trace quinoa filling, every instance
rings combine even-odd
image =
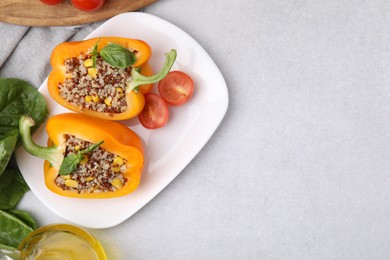
[[[110,192],[117,190],[123,187],[128,180],[122,175],[126,170],[126,160],[99,147],[98,148],[89,153],[84,155],[84,159],[82,161],[72,173],[68,175],[58,175],[55,180],[55,184],[64,190],[68,190],[75,191],[79,193],[87,193]],[[65,156],[71,153],[77,153],[78,150],[83,150],[93,144],[70,135],[66,135],[66,147]]]
[[[116,68],[108,64],[98,55],[96,59],[95,67],[93,67],[92,54],[80,52],[79,57],[66,58],[64,65],[66,73],[68,76],[63,82],[58,84],[60,96],[69,102],[85,109],[112,114],[126,112],[127,106],[125,97],[126,87],[126,83],[131,77],[131,68],[124,69]]]

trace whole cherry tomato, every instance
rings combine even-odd
[[[183,72],[181,71],[170,71],[165,78],[160,81],[158,85],[158,89],[161,96],[167,103],[174,106],[178,106],[183,104],[187,102],[192,96],[194,91],[194,84],[192,78]]]
[[[159,128],[165,125],[168,121],[169,116],[169,112],[168,107],[164,100],[158,95],[154,93],[148,93],[144,95],[145,99],[145,105],[143,110],[138,116],[140,123],[146,128],[150,129],[154,129]]]
[[[80,10],[89,12],[90,11],[94,11],[102,7],[106,0],[71,0],[72,5],[75,7]]]
[[[64,1],[65,0],[39,0],[43,3],[49,5],[56,5]]]

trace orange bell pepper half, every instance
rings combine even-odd
[[[144,164],[144,151],[142,142],[136,133],[124,125],[119,123],[75,113],[66,113],[53,116],[47,121],[46,130],[49,138],[47,147],[39,146],[32,141],[30,129],[35,124],[31,117],[23,116],[19,122],[19,129],[24,148],[32,155],[45,159],[44,166],[44,177],[47,188],[58,195],[77,198],[111,198],[125,195],[134,191],[139,185]],[[94,150],[82,150],[77,148],[83,142],[94,144],[98,143],[99,147]],[[61,174],[61,169],[69,167],[69,165],[75,166],[69,171]],[[80,160],[71,161],[68,160],[79,156]],[[96,163],[103,167],[93,168]],[[73,141],[82,139],[81,143]],[[99,162],[98,156],[102,156]]]
[[[94,117],[112,120],[124,120],[132,118],[138,115],[143,109],[145,102],[143,94],[150,91],[154,83],[164,78],[171,68],[176,58],[176,51],[172,50],[165,54],[167,58],[160,72],[154,75],[151,67],[148,62],[152,52],[150,46],[145,42],[140,40],[118,37],[101,37],[82,41],[62,43],[55,47],[50,58],[50,62],[53,69],[49,75],[47,83],[48,90],[52,98],[60,105],[72,111],[85,114]],[[104,60],[102,53],[105,47],[112,45],[120,46],[131,52],[134,58],[134,63],[125,68],[117,68],[113,67],[109,64],[109,70],[113,69],[121,75],[125,74],[125,83],[122,82],[120,93],[122,101],[114,110],[109,110],[113,107],[111,101],[113,94],[102,93],[100,89],[110,84],[105,81],[106,76],[104,69],[98,68],[96,64],[96,59]],[[78,72],[76,79],[73,73],[67,70],[67,62],[72,59],[77,60],[77,66],[83,67],[81,70],[83,74],[83,84],[78,85],[80,72]],[[77,92],[77,98],[68,97],[66,93]],[[114,57],[117,53],[111,52],[103,56]],[[66,86],[68,92],[62,93],[61,86]],[[113,82],[111,88],[119,88]],[[102,61],[99,65],[106,66],[107,64]],[[103,109],[97,108],[98,106],[103,107]],[[96,88],[96,84],[101,85]],[[88,66],[86,63],[89,58]],[[120,62],[121,56],[118,58]]]

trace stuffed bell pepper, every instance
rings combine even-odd
[[[45,159],[44,166],[44,175],[45,183],[49,190],[60,195],[79,198],[109,198],[121,196],[130,193],[136,189],[139,184],[143,168],[144,162],[142,141],[134,132],[127,127],[119,123],[75,113],[66,113],[53,116],[47,122],[46,129],[49,139],[47,148],[36,144],[32,140],[30,131],[35,122],[30,117],[24,116],[20,119],[19,129],[23,145],[27,152],[35,156]]]
[[[151,49],[145,41],[118,37],[101,37],[75,42],[65,42],[55,47],[51,55],[50,62],[53,69],[49,75],[47,83],[49,93],[54,100],[64,107],[75,112],[82,113],[95,117],[111,120],[123,120],[132,118],[138,115],[143,109],[145,102],[143,94],[150,91],[154,83],[160,81],[170,70],[176,58],[176,51],[172,50],[166,54],[166,60],[160,71],[155,76],[148,62],[151,55]]]

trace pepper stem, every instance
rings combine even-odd
[[[56,146],[45,147],[38,145],[32,140],[31,133],[31,127],[35,125],[34,120],[29,116],[25,115],[20,118],[19,123],[19,131],[23,146],[27,152],[35,156],[49,161],[51,165],[57,169],[59,169],[61,165],[64,158],[63,152]]]
[[[176,50],[173,49],[167,53],[165,53],[166,59],[164,64],[161,70],[156,74],[152,76],[144,76],[140,74],[137,70],[133,68],[132,71],[132,78],[128,85],[128,89],[132,90],[136,89],[138,86],[157,82],[163,79],[168,73],[173,65],[176,58]]]

